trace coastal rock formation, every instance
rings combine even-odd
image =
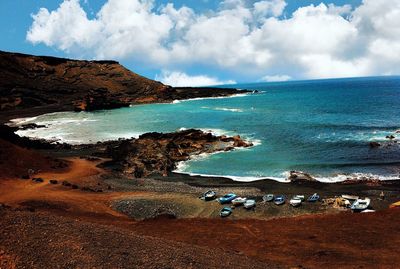
[[[381,146],[381,144],[377,142],[373,142],[375,141],[369,143],[370,148],[377,148]]]
[[[113,144],[109,145],[106,151],[106,155],[112,158],[112,162],[107,164],[124,173],[129,174],[137,178],[146,177],[153,175],[161,175],[166,176],[175,169],[178,162],[189,160],[192,155],[198,155],[204,153],[211,153],[219,151],[231,150],[237,147],[250,147],[252,144],[243,140],[239,136],[233,137],[217,136],[198,130],[191,129],[173,133],[149,133],[142,135],[137,139],[125,140],[117,144]]]
[[[131,104],[162,102],[198,97],[208,97],[225,96],[245,92],[232,89],[206,88],[174,88],[146,78],[132,72],[114,61],[86,61],[40,56],[4,52],[0,51],[0,111],[16,111],[20,113],[15,115],[21,116],[20,112],[25,109],[32,113],[31,108],[42,108],[37,113],[73,110],[77,111],[86,110],[110,109],[127,106]]]
[[[291,182],[314,182],[317,180],[309,174],[304,172],[298,171],[290,171],[288,178]]]

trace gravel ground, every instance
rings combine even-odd
[[[106,226],[43,213],[8,210],[3,208],[0,212],[0,268],[4,269],[13,268],[155,268],[219,268],[223,267],[236,268],[277,268],[277,266],[228,251],[220,249],[214,249],[182,243],[146,236],[140,236],[131,231],[113,226]]]

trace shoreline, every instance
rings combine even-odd
[[[194,160],[200,156],[205,156],[205,158],[215,154],[227,153],[223,150],[213,152],[191,155],[190,159],[176,163],[176,168],[171,173],[181,174],[189,176],[199,176],[205,178],[226,178],[236,182],[247,183],[249,182],[271,180],[286,184],[291,182],[287,177],[272,177],[266,176],[260,177],[246,176],[224,175],[217,175],[202,173],[180,171],[179,166],[182,165],[184,166],[186,162]],[[136,139],[141,135],[148,134],[146,133],[141,133],[129,138],[120,137],[117,139],[108,140],[85,143],[74,143],[72,144],[67,141],[57,140],[50,140],[45,138],[25,136],[18,134],[18,130],[25,130],[20,128],[27,124],[29,125],[30,122],[41,115],[30,117],[22,117],[9,120],[7,126],[19,129],[14,133],[19,137],[27,139],[31,141],[40,141],[44,143],[55,144],[61,144],[73,147],[82,147],[80,146],[89,147],[98,144],[103,144],[112,143],[122,139],[123,140]],[[328,184],[341,183],[348,181],[360,182],[361,183],[377,180],[381,182],[400,180],[400,176],[377,175],[368,173],[354,173],[350,174],[337,174],[330,177],[321,177],[312,175],[313,178],[320,183]],[[256,140],[249,140],[245,137],[244,140],[254,145],[249,148],[236,148],[233,150],[239,150],[250,149],[261,144]],[[224,136],[224,134],[216,133],[211,130],[201,129],[197,129],[206,132],[210,132],[216,136]],[[54,112],[55,113],[70,112],[68,111]],[[36,127],[26,129],[29,130],[36,129]],[[187,130],[182,128],[177,132]],[[289,175],[290,171],[289,170],[284,172]],[[305,172],[298,171],[298,172],[307,174],[307,171]],[[231,97],[219,97],[222,98],[233,98]],[[73,112],[77,114],[82,112]],[[340,178],[337,180],[332,180],[332,179]],[[319,180],[321,179],[329,179],[327,180]]]
[[[326,184],[342,183],[348,181],[358,181],[361,183],[375,180],[384,181],[393,181],[400,180],[400,176],[377,175],[368,173],[354,173],[350,174],[337,174],[330,177],[323,176],[323,177],[316,176],[314,177],[318,182]],[[176,164],[177,168],[170,172],[192,176],[200,176],[204,178],[227,178],[233,181],[243,183],[257,181],[271,180],[283,183],[285,184],[290,182],[287,177],[271,177],[267,176],[259,177],[247,176],[225,175],[217,175],[202,173],[180,171],[179,168],[180,162]],[[28,116],[24,115],[18,118],[8,119],[6,125],[18,128],[30,123],[31,121],[40,116],[48,114],[68,112],[79,113],[82,112],[64,111],[58,111],[48,113]],[[122,138],[86,143],[74,143],[72,144],[67,141],[57,140],[49,140],[45,138],[24,136],[16,133],[19,137],[25,137],[30,140],[44,141],[46,143],[56,143],[65,144],[73,146],[88,146],[98,143],[107,143],[122,139],[130,139],[128,138]],[[196,98],[180,100],[182,102],[201,99],[230,98],[245,96],[255,93],[243,93],[230,96]],[[199,155],[194,155],[188,160],[183,162],[183,166],[188,161],[195,159]],[[216,151],[218,152],[206,153],[201,153],[208,155],[223,153],[223,151]],[[256,141],[248,140],[244,138],[256,146],[260,144]],[[137,134],[137,136],[131,136],[136,139],[144,134]],[[145,104],[131,104],[132,108],[137,105],[147,105]],[[213,131],[211,130],[199,129],[205,132]],[[219,133],[211,132],[215,135],[225,135]],[[285,171],[286,175],[291,171]],[[28,128],[28,130],[35,129],[35,128]],[[240,150],[239,148],[234,150]]]

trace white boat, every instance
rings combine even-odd
[[[377,211],[370,209],[365,209],[367,210],[364,210],[360,213],[372,213]]]
[[[202,199],[207,200],[205,201],[209,201],[212,200],[216,198],[216,194],[217,194],[215,191],[209,190],[203,194],[201,198]]]
[[[299,199],[302,201],[305,201],[305,196],[303,195],[296,195],[292,198]]]
[[[242,197],[238,197],[232,200],[232,204],[236,206],[239,205],[241,205],[245,203],[247,199]]]
[[[300,206],[302,202],[302,200],[300,198],[295,196],[296,197],[294,197],[289,201],[290,205],[292,205],[294,207]]]
[[[355,200],[359,199],[359,196],[351,195],[341,195],[342,198],[348,200]]]
[[[367,198],[363,199],[358,199],[352,204],[350,208],[355,212],[360,212],[366,210],[369,206],[371,201],[370,198]]]
[[[244,208],[248,209],[252,208],[256,206],[256,202],[255,200],[249,199],[250,200],[246,200],[243,205],[244,207]]]
[[[263,199],[264,202],[270,202],[274,200],[274,195],[272,194],[267,194],[265,195],[264,195],[262,199]]]

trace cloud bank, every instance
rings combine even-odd
[[[359,7],[327,5],[323,4],[300,7],[288,17],[283,16],[287,3],[283,0],[246,1],[244,0],[224,0],[218,10],[198,13],[186,6],[176,8],[172,3],[162,6],[156,6],[153,0],[107,0],[94,18],[89,19],[79,0],[65,0],[56,10],[50,11],[42,7],[38,13],[33,15],[33,22],[27,34],[27,40],[34,44],[42,43],[75,56],[102,59],[127,59],[163,70],[183,70],[188,66],[211,67],[243,76],[263,78],[268,80],[268,74],[281,74],[280,78],[292,78],[296,79],[400,74],[400,0],[364,0]],[[159,77],[178,83],[179,79],[185,82],[185,73],[164,73]],[[208,81],[204,78],[196,79],[195,81]]]
[[[185,73],[176,71],[173,72],[169,71],[163,71],[161,74],[156,76],[155,79],[165,84],[177,87],[192,86],[194,87],[199,86],[211,86],[231,84],[235,84],[236,82],[232,80],[226,81],[221,81],[216,78],[203,75],[190,76]]]

